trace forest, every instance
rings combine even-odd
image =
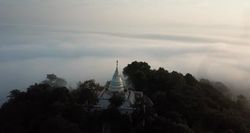
[[[118,98],[113,98],[110,102],[113,104],[107,110],[97,111],[93,111],[93,107],[98,101],[98,92],[106,88],[106,85],[103,86],[97,83],[93,79],[78,83],[76,88],[66,87],[66,81],[53,74],[48,75],[45,81],[31,85],[24,91],[16,89],[10,92],[7,101],[0,107],[0,133],[250,133],[250,111],[247,98],[242,95],[235,95],[230,92],[230,88],[220,82],[215,82],[204,79],[198,80],[190,74],[182,74],[176,71],[170,72],[164,68],[152,69],[148,63],[135,61],[126,66],[123,70],[123,74],[134,90],[138,91],[142,91],[145,96],[153,102],[153,106],[148,104],[146,98],[136,100],[139,101],[133,106],[137,109],[131,114],[121,114],[118,109],[122,101]]]

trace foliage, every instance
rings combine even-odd
[[[47,84],[51,85],[49,86],[58,87],[65,87],[67,83],[63,78],[60,78],[58,77],[54,74],[47,74],[47,79],[42,82],[42,83]]]
[[[122,95],[118,93],[116,94],[115,94],[109,99],[110,103],[110,108],[116,108],[120,107],[123,103],[124,102],[124,98],[123,95]]]
[[[223,84],[219,82],[214,83],[208,80],[203,79],[199,81],[190,74],[184,75],[175,71],[169,72],[163,68],[153,69],[145,62],[137,62],[135,61],[125,67],[123,72],[128,79],[130,84],[138,91],[143,91],[145,96],[138,99],[134,106],[136,109],[132,115],[121,114],[117,108],[122,104],[124,98],[119,95],[115,95],[110,99],[111,107],[106,110],[98,111],[92,109],[98,101],[97,94],[105,88],[98,84],[93,80],[89,80],[79,84],[76,89],[71,90],[64,86],[61,86],[56,83],[59,78],[55,75],[48,75],[46,80],[42,83],[31,85],[26,91],[14,90],[10,92],[8,101],[1,106],[0,111],[0,133],[56,133],[78,133],[82,132],[93,133],[99,133],[103,132],[114,133],[151,133],[155,132],[160,133],[164,132],[175,133],[250,133],[250,111],[248,107],[248,100],[243,95],[239,95],[235,100],[230,93],[229,89]]]
[[[170,73],[162,67],[157,70],[149,68],[151,67],[145,62],[136,62],[136,61],[126,66],[123,72],[137,91],[142,91],[153,101],[154,105],[153,109],[158,116],[148,125],[145,126],[151,128],[145,131],[151,130],[155,132],[200,132],[219,133],[223,132],[246,133],[250,132],[250,120],[250,112],[247,107],[248,101],[244,96],[240,95],[236,101],[233,100],[228,88],[223,84],[219,82],[214,83],[207,80],[198,81],[190,74],[183,75],[180,73],[174,71]],[[144,118],[150,116],[143,116]]]
[[[97,95],[97,91],[102,89],[102,87],[98,84],[96,84],[94,80],[88,80],[82,83],[80,82],[78,85],[77,89],[72,91],[71,93],[72,95],[72,99],[73,97],[75,101],[80,104],[91,105],[93,105],[97,103],[98,102]]]

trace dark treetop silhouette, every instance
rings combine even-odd
[[[84,132],[89,133],[99,133],[103,132],[118,133],[138,133],[142,132],[159,133],[228,133],[250,133],[250,112],[247,106],[248,102],[246,98],[242,95],[235,98],[231,95],[229,90],[221,83],[214,83],[207,80],[197,80],[190,74],[183,75],[174,71],[170,73],[163,68],[156,69],[151,69],[149,65],[145,62],[137,62],[135,61],[125,67],[123,73],[127,78],[130,85],[137,91],[141,91],[147,96],[138,98],[133,106],[136,110],[131,114],[121,114],[117,107],[121,105],[122,99],[117,95],[111,98],[111,106],[105,110],[93,111],[94,107],[98,101],[97,94],[106,87],[96,84],[94,80],[89,80],[79,84],[76,89],[70,90],[67,87],[50,84],[49,78],[44,82],[32,85],[25,91],[14,90],[10,92],[7,102],[3,104],[0,110],[0,133],[80,133]],[[55,76],[51,75],[52,80],[55,80]],[[152,107],[151,101],[154,103]]]

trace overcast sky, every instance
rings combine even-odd
[[[175,24],[218,25],[230,25],[249,26],[250,18],[250,5],[248,0],[152,0],[79,0],[4,0],[0,0],[0,22],[10,24],[48,25],[61,25],[63,26],[68,25],[99,26],[107,25],[109,29],[115,26],[126,26],[124,27],[133,26],[164,26],[168,24]]]
[[[8,93],[12,89],[23,89],[35,82],[39,82],[45,78],[45,74],[50,73],[54,73],[61,77],[65,78],[72,86],[78,81],[94,78],[101,83],[111,79],[114,69],[116,60],[119,59],[121,69],[129,63],[135,60],[142,61],[147,61],[153,68],[164,67],[170,71],[175,70],[184,73],[191,73],[198,78],[207,78],[211,80],[215,80],[222,81],[228,85],[238,89],[246,89],[250,88],[250,51],[249,39],[250,33],[250,0],[0,0],[0,94],[0,101],[3,101]]]

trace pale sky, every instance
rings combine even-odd
[[[109,27],[118,26],[153,26],[160,27],[169,24],[214,25],[228,25],[249,26],[250,10],[250,2],[247,0],[0,0],[0,22],[10,24],[19,24],[42,25],[71,25],[94,26],[104,25]]]
[[[120,69],[135,60],[148,62],[153,68],[164,67],[170,71],[175,70],[184,73],[191,73],[197,78],[207,78],[211,80],[220,81],[231,87],[241,90],[246,90],[250,95],[250,43],[250,0],[0,0],[0,95],[0,103],[4,100],[10,90],[15,89],[24,89],[35,82],[39,82],[44,79],[47,73],[54,73],[66,79],[71,86],[80,81],[94,78],[101,83],[111,79],[114,69],[116,60],[120,60]]]

